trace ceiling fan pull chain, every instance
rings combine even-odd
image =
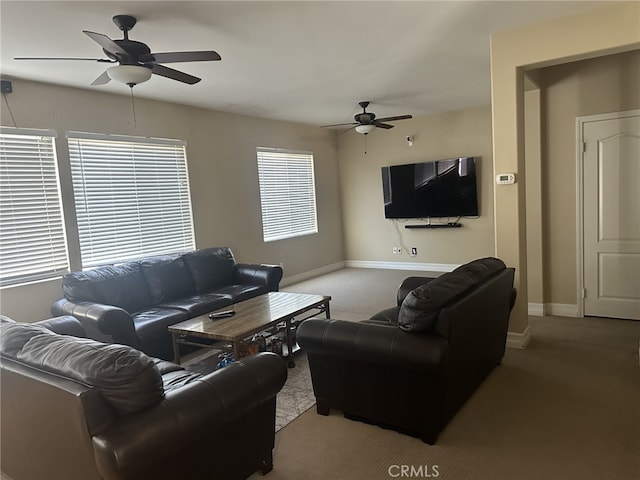
[[[130,85],[131,97],[132,104],[133,120],[133,126],[135,130],[137,127],[136,117],[135,104],[133,92],[133,85]]]

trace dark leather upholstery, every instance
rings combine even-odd
[[[404,279],[397,291],[397,305],[383,310],[375,314],[370,318],[369,323],[389,324],[396,325],[398,324],[398,320],[400,308],[404,300],[409,293],[416,288],[429,282],[437,277],[426,277],[412,276]]]
[[[245,479],[258,469],[265,473],[271,469],[275,427],[275,397],[286,381],[287,369],[281,358],[274,354],[264,353],[249,357],[208,375],[195,374],[169,362],[150,357],[128,346],[106,344],[89,339],[55,334],[54,330],[84,334],[80,321],[72,317],[62,317],[35,324],[16,323],[4,317],[0,323],[1,439],[2,470],[14,480],[169,479]]]
[[[495,258],[475,260],[435,279],[415,277],[406,280],[398,291],[398,306],[387,309],[362,322],[353,322],[315,318],[303,321],[296,333],[298,343],[308,355],[318,413],[327,415],[332,407],[342,411],[348,417],[371,422],[422,438],[431,445],[453,416],[503,357],[505,349],[508,321],[515,298],[513,286],[514,270]],[[429,328],[409,332],[398,325],[398,315],[407,305],[415,310],[423,307],[428,310]],[[407,292],[408,286],[415,289]]]
[[[89,337],[97,340],[125,344],[142,350],[149,355],[171,360],[173,354],[168,326],[270,291],[277,291],[283,274],[281,266],[249,264],[237,264],[231,249],[214,247],[181,254],[151,257],[132,262],[64,275],[62,283],[65,297],[54,304],[51,311],[54,316],[72,315],[82,322]]]

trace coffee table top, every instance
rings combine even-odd
[[[213,320],[208,317],[211,312],[167,327],[173,333],[229,341],[236,341],[263,330],[269,326],[279,322],[288,320],[309,310],[327,304],[331,300],[330,296],[317,295],[283,292],[270,292],[217,310],[215,311],[235,310],[235,316]]]

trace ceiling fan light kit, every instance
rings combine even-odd
[[[118,65],[107,69],[108,76],[113,80],[123,83],[132,87],[135,85],[148,81],[151,77],[152,73],[151,69],[143,66],[129,65]]]
[[[366,135],[376,129],[375,125],[371,124],[363,124],[361,125],[357,125],[355,128],[356,132]]]

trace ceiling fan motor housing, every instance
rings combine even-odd
[[[363,113],[361,113],[354,116],[354,120],[359,123],[362,124],[369,124],[373,122],[375,118],[375,114],[367,112]]]
[[[112,59],[118,61],[123,64],[130,64],[134,65],[138,63],[138,58],[143,55],[147,55],[151,52],[150,48],[144,43],[127,39],[117,39],[113,41],[128,53],[128,58],[123,56],[112,53],[103,48],[105,54]]]

